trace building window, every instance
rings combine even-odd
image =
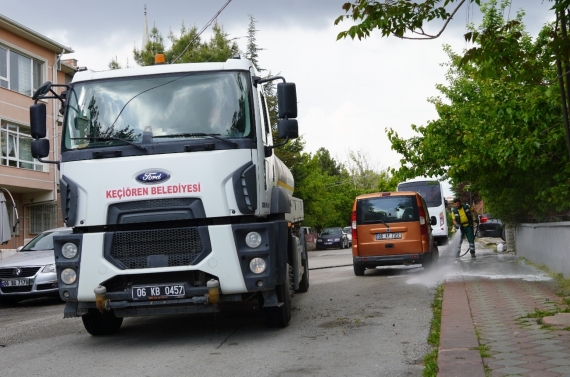
[[[30,234],[39,234],[44,231],[58,227],[58,209],[57,205],[35,205],[30,207]]]
[[[29,127],[10,123],[1,120],[0,125],[0,165],[9,166],[40,171],[44,171],[44,165],[32,157],[31,148],[31,144],[32,140]]]
[[[32,93],[42,84],[42,76],[44,63],[21,54],[6,48],[0,47],[0,87],[12,90],[31,97]]]

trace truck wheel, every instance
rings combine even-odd
[[[365,267],[360,265],[353,264],[354,272],[356,276],[364,276]]]
[[[101,313],[98,309],[88,309],[88,313],[82,316],[82,320],[85,328],[87,332],[94,336],[109,335],[115,333],[119,330],[121,326],[123,321],[123,317],[116,317],[113,311]]]
[[[283,328],[287,326],[291,318],[291,310],[292,308],[290,290],[290,277],[289,273],[286,273],[286,281],[282,284],[277,285],[275,289],[278,301],[280,305],[276,307],[269,307],[263,308],[263,312],[265,320],[266,326],[272,328]],[[287,263],[287,271],[289,271],[289,266]]]
[[[306,243],[304,243],[305,250],[304,255],[305,253],[305,256],[302,261],[302,265],[304,268],[304,272],[301,281],[299,282],[299,286],[296,292],[300,293],[304,293],[308,291],[309,287],[309,269],[308,252],[306,248]]]

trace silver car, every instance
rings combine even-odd
[[[343,232],[347,234],[347,237],[349,241],[349,246],[352,246],[352,228],[349,226],[343,228]]]
[[[55,267],[55,261],[53,247],[53,236],[70,233],[72,232],[71,228],[58,228],[46,231],[37,236],[13,255],[0,261],[0,303],[14,303],[26,299],[44,296],[59,296],[58,285]]]

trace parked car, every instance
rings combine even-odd
[[[349,246],[352,246],[352,228],[349,226],[345,227],[344,226],[343,230],[347,235],[347,237],[349,241]]]
[[[332,228],[326,228],[321,232],[317,238],[316,245],[316,249],[320,250],[328,248],[338,248],[343,249],[348,248],[349,243],[348,238],[345,232],[339,227],[334,227]]]
[[[353,205],[352,216],[352,222],[357,226],[352,248],[354,272],[356,276],[364,276],[366,268],[375,268],[379,266],[420,264],[425,267],[435,264],[439,257],[439,252],[430,227],[438,223],[435,216],[429,217],[428,207],[425,201],[419,193],[410,191],[401,191],[399,192],[385,192],[361,195],[356,197]]]
[[[57,228],[42,232],[13,255],[0,261],[0,303],[14,303],[25,299],[43,296],[59,296],[58,283],[56,273],[53,240],[54,236],[73,232],[70,228]]]
[[[478,216],[478,222],[477,237],[494,237],[501,238],[505,241],[504,227],[502,221],[493,217],[491,214],[486,213]]]

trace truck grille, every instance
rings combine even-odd
[[[159,259],[160,267],[169,267],[191,265],[201,253],[203,249],[199,233],[197,227],[190,227],[186,228],[166,229],[116,232],[113,238],[110,256],[122,264],[128,269],[140,269],[157,267],[155,261]]]

